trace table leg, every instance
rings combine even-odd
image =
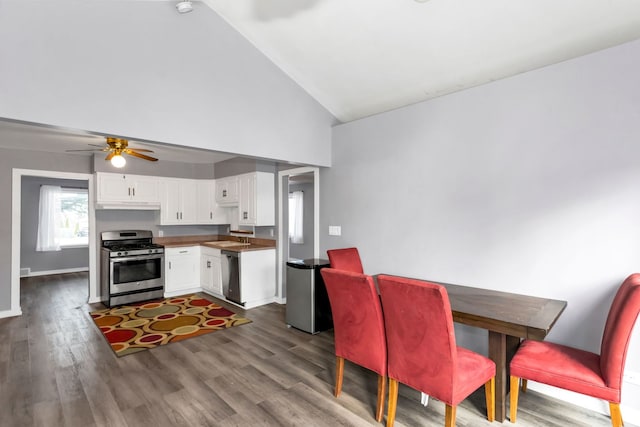
[[[489,358],[495,362],[496,366],[495,393],[495,419],[502,423],[506,418],[507,393],[509,381],[509,363],[518,347],[520,341],[519,337],[511,336],[496,332],[489,331]]]

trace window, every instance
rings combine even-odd
[[[60,244],[62,247],[69,246],[88,246],[88,189],[80,189],[62,188],[61,199],[61,203],[62,221],[59,227],[60,239]]]
[[[42,185],[40,191],[39,219],[36,251],[59,251],[62,247],[83,246],[88,246],[88,189],[63,188],[58,186]]]
[[[303,231],[303,191],[294,191],[289,193],[289,234],[290,242],[294,244],[304,244]]]

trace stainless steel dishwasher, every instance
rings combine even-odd
[[[231,251],[221,250],[221,270],[223,293],[226,298],[231,301],[239,304],[243,304],[240,285],[240,253]]]

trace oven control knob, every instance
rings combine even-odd
[[[122,256],[122,253],[120,252],[117,253],[118,256]]]
[[[149,252],[150,253],[154,253],[154,250],[153,249],[149,249],[148,253]]]

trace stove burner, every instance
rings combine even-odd
[[[111,258],[127,256],[136,256],[156,254],[162,254],[164,251],[164,246],[152,243],[152,232],[144,230],[126,230],[122,231],[102,232],[102,243],[103,251],[108,252]]]

